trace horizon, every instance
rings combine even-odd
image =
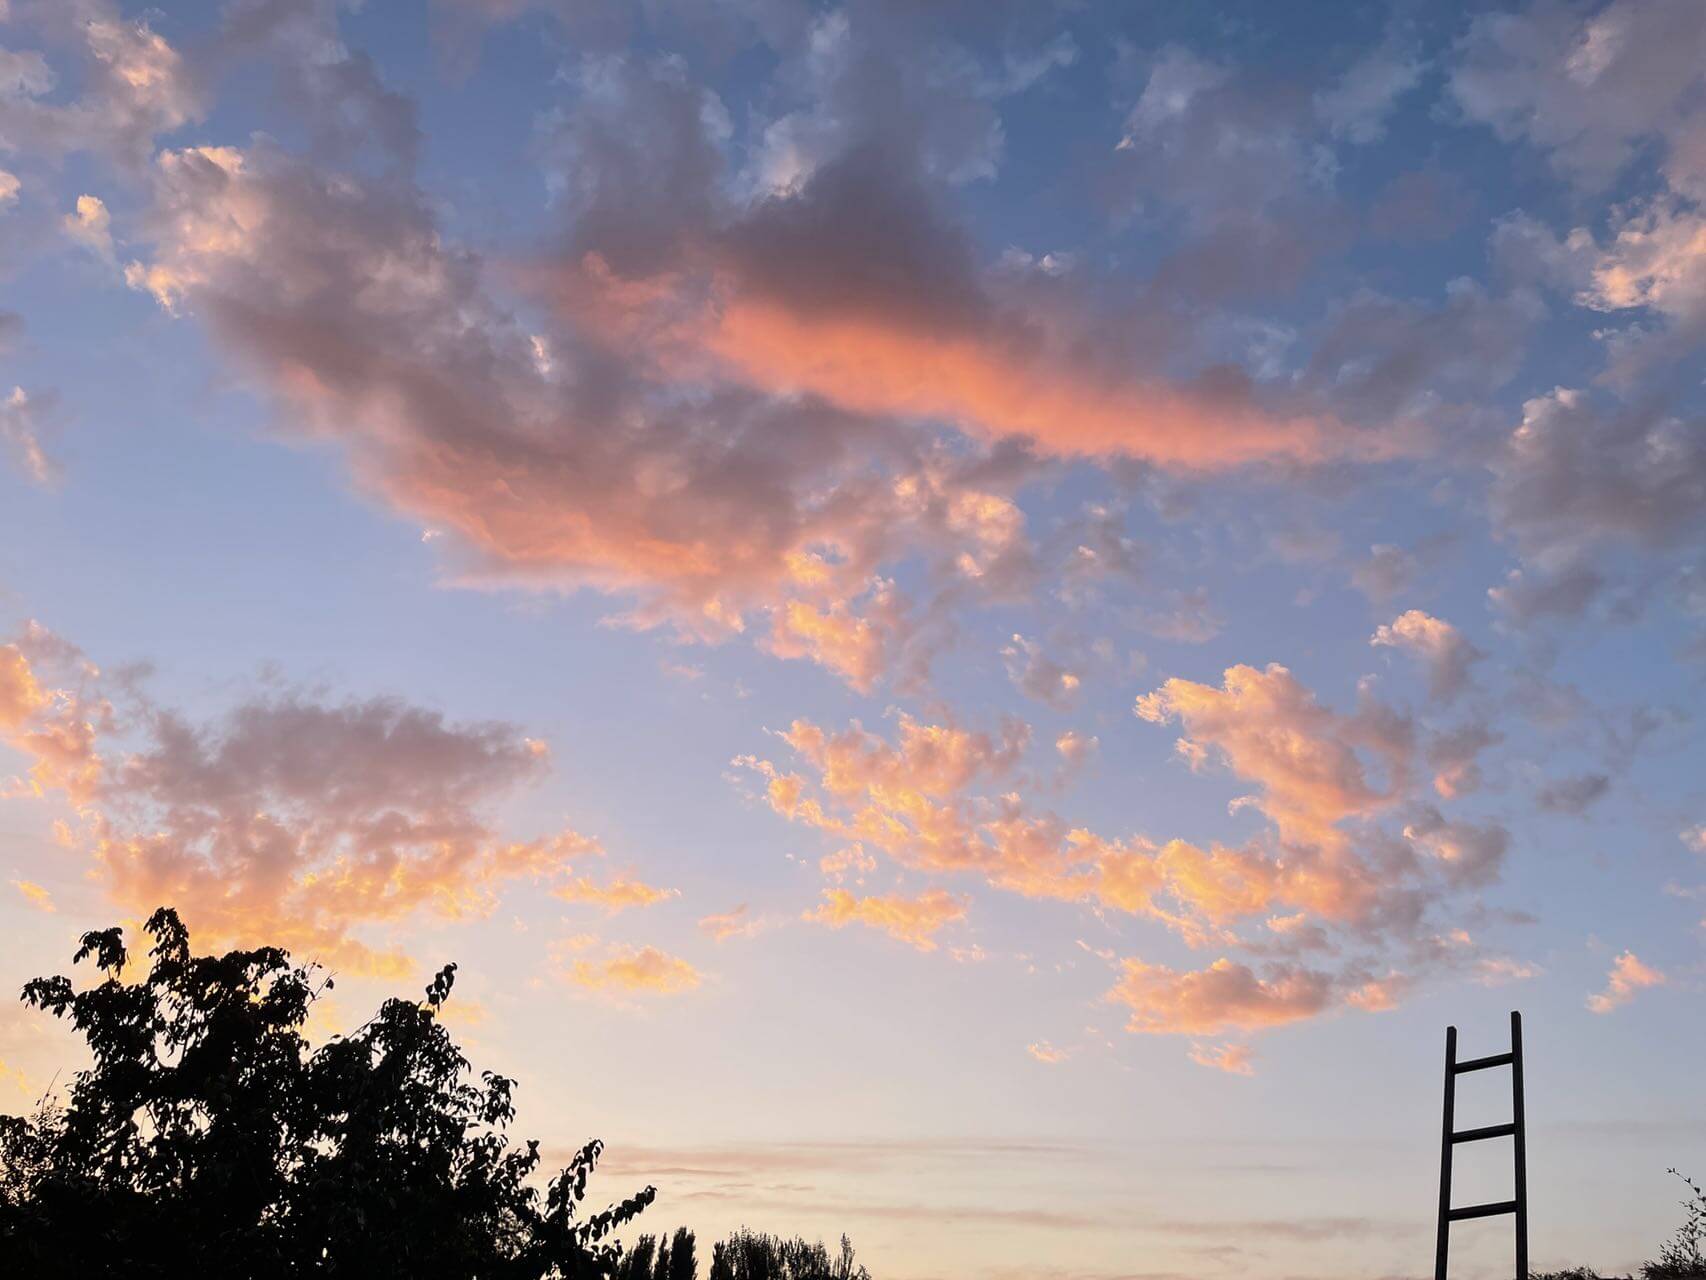
[[[475,1065],[518,1078],[516,1130],[556,1153],[607,1143],[593,1198],[634,1181],[659,1187],[635,1233],[850,1235],[877,1280],[1364,1280],[1430,1273],[1445,1026],[1465,1058],[1504,1052],[1511,1009],[1524,1014],[1530,1258],[1629,1275],[1676,1226],[1669,1168],[1706,1172],[1706,786],[1700,766],[1706,631],[1706,11],[1697,0],[1274,6],[570,0],[0,0],[0,995],[67,967],[80,933],[178,908],[199,949],[276,943],[338,975],[310,1027],[323,1038],[458,963],[447,1020]],[[20,1112],[77,1064],[66,1028],[0,998],[0,1113]],[[1508,1276],[1509,1219],[1456,1225],[1453,1275]],[[1458,1204],[1509,1198],[1507,1147],[1457,1151]],[[1508,1120],[1502,1072],[1459,1082],[1459,1128]]]

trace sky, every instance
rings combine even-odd
[[[1443,1027],[1473,1056],[1505,1049],[1509,1010],[1525,1013],[1533,1261],[1626,1269],[1653,1253],[1681,1216],[1667,1166],[1706,1170],[1706,783],[1700,770],[1706,629],[1706,11],[1697,0],[1450,6],[732,0],[0,1],[0,988],[67,967],[79,933],[177,906],[201,948],[277,943],[337,974],[313,1031],[328,1036],[457,961],[450,1020],[476,1063],[520,1078],[518,1129],[561,1156],[595,1135],[610,1145],[592,1198],[659,1186],[643,1227],[848,1234],[881,1280],[1420,1277],[1432,1261]],[[78,1062],[62,1027],[0,1003],[0,1110],[23,1111]],[[1456,1275],[1509,1275],[1509,1219],[1459,1226]],[[1458,1202],[1506,1198],[1509,1148],[1486,1142],[1459,1154]],[[1503,1074],[1459,1084],[1462,1125],[1506,1119]]]

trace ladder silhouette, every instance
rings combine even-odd
[[[1455,1221],[1510,1214],[1515,1216],[1515,1280],[1528,1279],[1527,1203],[1522,1041],[1520,1012],[1510,1014],[1511,1046],[1509,1052],[1460,1062],[1457,1058],[1457,1028],[1447,1027],[1435,1280],[1447,1280],[1450,1224]],[[1509,1136],[1514,1140],[1514,1199],[1455,1208],[1450,1204],[1453,1154],[1455,1144]],[[1508,1065],[1512,1073],[1512,1122],[1459,1131],[1454,1128],[1455,1079],[1459,1074]]]

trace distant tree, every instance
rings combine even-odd
[[[454,982],[454,964],[438,972],[421,1002],[391,998],[363,1028],[311,1051],[300,1033],[311,1004],[332,982],[273,947],[192,957],[186,928],[164,908],[147,920],[153,966],[139,982],[121,980],[128,958],[119,928],[84,934],[75,962],[92,957],[106,979],[79,993],[65,976],[32,980],[23,991],[25,1002],[71,1022],[94,1056],[61,1104],[44,1104],[31,1118],[0,1115],[0,1271],[23,1280],[123,1275],[129,1280],[193,1276],[269,1279],[315,1275],[423,1280],[604,1280],[622,1259],[609,1235],[653,1201],[653,1188],[588,1218],[576,1216],[603,1144],[592,1141],[541,1191],[530,1183],[540,1163],[537,1141],[512,1150],[504,1133],[514,1114],[511,1079],[485,1071],[478,1082],[439,1018]]]
[[[614,1273],[614,1280],[652,1280],[654,1271],[654,1259],[657,1241],[651,1234],[643,1234],[636,1239],[621,1260]]]
[[[659,1280],[697,1280],[697,1264],[695,1238],[693,1232],[685,1228],[678,1228],[674,1235],[669,1257],[669,1268],[666,1276],[659,1270]]]
[[[1706,1222],[1706,1189],[1693,1182],[1691,1178],[1673,1168],[1668,1171],[1683,1181],[1689,1192],[1681,1203],[1685,1211],[1685,1219],[1672,1238],[1661,1249],[1658,1260],[1643,1265],[1642,1272],[1643,1280],[1706,1280]]]
[[[726,1240],[713,1244],[713,1257],[709,1280],[871,1280],[868,1271],[855,1262],[853,1247],[846,1236],[841,1237],[840,1252],[833,1259],[821,1242],[811,1243],[798,1237],[792,1239],[752,1232],[743,1228]]]

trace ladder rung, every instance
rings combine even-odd
[[[1512,1053],[1507,1053],[1469,1060],[1454,1064],[1452,1069],[1454,1073],[1458,1074],[1512,1064],[1514,1059]]]
[[[1518,1204],[1514,1201],[1497,1202],[1452,1209],[1448,1212],[1448,1218],[1453,1221],[1514,1213]]]
[[[1515,1123],[1507,1123],[1455,1132],[1450,1136],[1453,1143],[1474,1141],[1515,1135]]]

